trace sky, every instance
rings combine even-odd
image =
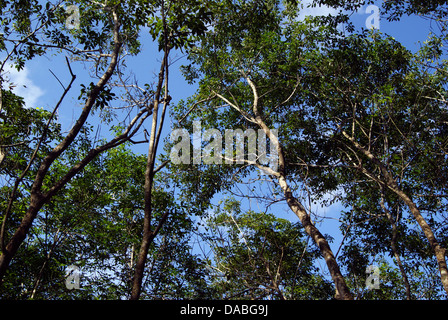
[[[42,107],[50,111],[59,99],[63,91],[58,79],[65,85],[70,81],[70,77],[64,55],[50,54],[29,62],[23,71],[19,72],[11,68],[6,69],[10,81],[15,84],[14,92],[24,98],[27,106],[32,107]],[[419,17],[404,17],[398,22],[388,22],[385,18],[380,16],[379,31],[390,35],[414,52],[419,48],[419,43],[426,41],[430,28],[429,22]],[[129,57],[127,64],[141,84],[155,81],[160,63],[161,55],[157,50],[156,45],[149,41],[143,41],[143,54],[136,57]],[[69,130],[82,109],[82,104],[77,99],[81,83],[87,83],[91,81],[81,63],[72,62],[71,66],[78,77],[75,82],[71,93],[62,104],[58,113],[58,120],[62,126],[63,130]],[[322,207],[310,203],[311,209],[321,218],[316,222],[322,233],[331,234],[335,239],[331,245],[333,252],[337,252],[342,239],[342,235],[338,228],[339,226],[338,218],[343,207],[338,203],[328,207]],[[177,60],[170,70],[170,94],[173,98],[172,104],[193,94],[198,86],[188,84],[180,73],[179,68],[186,60],[180,51],[171,56],[172,60]],[[370,21],[372,13],[366,12],[366,6],[351,16],[351,20],[358,29],[366,26],[366,20]],[[310,15],[323,15],[335,13],[336,10],[324,7],[316,8],[306,8],[311,1],[307,0],[303,2],[305,7],[300,18]],[[284,203],[271,206],[270,210],[280,217],[296,222],[297,219]],[[136,145],[134,151],[146,154],[147,150],[147,144]],[[163,133],[167,137],[170,133],[170,118],[165,125]],[[246,205],[256,211],[260,204],[250,203]],[[99,119],[95,117],[87,121],[95,125]],[[146,128],[149,129],[150,121],[146,120]],[[5,57],[0,54],[0,59]]]

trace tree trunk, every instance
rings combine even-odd
[[[438,242],[431,228],[421,214],[415,203],[400,189],[394,190],[399,197],[406,203],[417,222],[419,224],[432,248],[436,258],[443,287],[448,295],[448,271],[445,256],[446,249],[441,246]]]
[[[155,156],[155,144],[158,109],[158,94],[154,104],[150,141],[145,174],[144,197],[144,217],[143,236],[139,252],[137,258],[132,287],[130,300],[138,300],[140,296],[144,270],[149,247],[154,237],[151,229],[152,211],[152,188],[154,173],[153,175]],[[163,75],[161,80],[159,78],[159,85],[163,80]],[[161,74],[165,68],[162,67]]]
[[[393,254],[395,258],[404,282],[406,290],[406,296],[408,301],[412,299],[410,286],[409,281],[398,251],[397,244],[397,238],[398,234],[397,225],[392,216],[390,212],[386,207],[384,203],[384,199],[383,195],[385,190],[382,190],[382,196],[380,204],[388,219],[392,227],[392,235],[390,243]]]
[[[150,245],[165,222],[169,213],[165,212],[154,231],[151,227],[152,213],[152,190],[154,175],[157,170],[154,170],[157,148],[160,138],[161,130],[163,126],[166,108],[169,103],[168,94],[168,58],[170,50],[166,42],[164,56],[159,73],[157,88],[155,93],[150,138],[145,175],[144,196],[144,215],[143,236],[139,252],[137,258],[131,292],[130,300],[138,300],[140,296],[143,278],[144,270]],[[159,127],[158,124],[158,113],[159,103],[164,82],[165,88],[163,103],[163,108],[161,114]]]
[[[11,261],[18,249],[21,244],[25,239],[31,226],[34,219],[44,203],[41,197],[37,196],[36,194],[32,194],[31,197],[30,206],[23,219],[20,225],[15,232],[6,246],[4,251],[0,256],[0,284],[1,284]]]
[[[337,262],[327,241],[317,228],[312,222],[310,216],[306,211],[302,204],[294,197],[286,179],[286,163],[282,147],[276,135],[274,135],[263,119],[263,117],[258,107],[259,98],[256,85],[252,81],[247,75],[243,73],[244,78],[246,79],[253,92],[253,106],[252,106],[254,117],[252,117],[227,100],[226,101],[231,106],[239,111],[252,122],[257,124],[264,132],[271,142],[277,149],[278,161],[278,170],[276,171],[266,168],[268,172],[277,177],[280,186],[285,196],[288,205],[292,211],[296,214],[300,221],[306,232],[311,238],[319,249],[322,256],[325,260],[336,289],[335,298],[339,300],[353,300],[353,297],[344,279]]]

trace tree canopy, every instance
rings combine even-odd
[[[0,297],[4,299],[230,299],[320,300],[339,299],[446,299],[448,292],[447,248],[448,244],[448,133],[446,39],[446,2],[386,1],[380,7],[382,17],[399,22],[407,16],[429,19],[436,25],[418,49],[407,47],[391,35],[354,26],[349,16],[372,1],[313,1],[312,6],[325,5],[341,10],[334,15],[300,17],[306,9],[297,1],[190,0],[186,1],[120,0],[35,1],[3,1],[0,5],[0,183]],[[10,73],[24,72],[44,59],[52,64],[48,74],[55,81],[46,104],[28,105],[15,89]],[[332,211],[335,226],[329,229],[324,210]],[[71,125],[62,124],[67,112],[73,114]],[[151,62],[151,70],[143,70],[141,59]],[[180,94],[179,76],[189,94]]]

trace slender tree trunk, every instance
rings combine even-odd
[[[0,256],[0,285],[4,277],[11,261],[18,249],[21,244],[25,239],[32,224],[37,214],[41,208],[43,206],[44,202],[41,196],[34,194],[31,195],[30,205],[26,213],[19,226],[4,249],[4,250]]]
[[[130,300],[138,300],[140,296],[145,265],[150,244],[152,243],[154,237],[151,229],[152,209],[152,192],[153,172],[154,164],[151,156],[152,152],[150,150],[148,157],[148,161],[145,176],[144,197],[145,195],[144,221],[143,232],[143,236],[139,252],[137,258],[134,275]],[[155,107],[153,115],[155,117],[158,115]],[[157,119],[153,120],[153,129],[154,127]],[[152,138],[155,134],[152,129],[151,134]]]
[[[350,291],[340,270],[339,266],[329,245],[328,242],[316,226],[312,222],[310,216],[300,202],[294,197],[290,188],[287,182],[285,172],[286,164],[282,147],[276,136],[272,134],[271,130],[265,124],[257,110],[255,110],[256,117],[255,120],[277,148],[279,169],[277,174],[278,182],[285,196],[287,203],[290,208],[296,215],[299,219],[306,232],[311,238],[319,249],[322,256],[326,263],[335,286],[336,291],[335,298],[339,300],[353,300],[353,296]],[[254,85],[252,84],[254,90]]]
[[[154,100],[154,105],[153,109],[152,122],[145,175],[144,196],[144,215],[143,236],[139,252],[137,258],[131,292],[130,300],[139,300],[143,280],[143,276],[149,248],[155,237],[165,222],[168,216],[168,211],[163,215],[156,228],[153,231],[151,226],[152,214],[152,189],[155,171],[154,168],[158,143],[160,139],[160,135],[164,120],[166,107],[169,102],[168,95],[168,63],[169,49],[166,43],[164,55],[159,73],[159,78]],[[163,103],[163,108],[158,129],[158,116],[159,102],[164,82],[165,84],[165,89]]]
[[[327,265],[336,288],[335,298],[342,300],[353,300],[353,297],[346,283],[331,249],[328,242],[318,229],[312,222],[309,215],[301,204],[293,195],[284,177],[279,177],[279,183],[285,195],[289,207],[297,216],[300,220],[306,232],[311,238],[319,249]]]
[[[310,216],[306,211],[302,204],[294,197],[286,179],[286,163],[282,147],[277,137],[272,132],[263,120],[263,116],[258,106],[259,98],[256,85],[252,81],[243,71],[242,75],[246,80],[253,91],[253,104],[252,109],[254,116],[253,117],[225,98],[221,95],[215,93],[216,95],[242,114],[245,118],[259,126],[277,149],[278,161],[278,170],[274,171],[269,168],[262,168],[276,177],[281,188],[285,196],[288,205],[292,211],[296,214],[300,221],[306,232],[311,238],[319,249],[322,256],[325,260],[335,286],[336,291],[335,298],[339,300],[353,300],[353,296],[348,287],[341,272],[335,257],[326,239],[312,222]],[[256,163],[256,166],[262,167]]]
[[[448,272],[446,260],[445,255],[446,249],[441,246],[437,240],[431,228],[424,218],[414,202],[401,190],[397,189],[396,191],[397,195],[406,203],[417,222],[420,226],[429,242],[435,255],[437,262],[442,284],[448,296]]]
[[[406,290],[406,296],[407,300],[411,300],[412,299],[410,285],[407,275],[402,262],[399,253],[398,255],[398,250],[396,244],[397,232],[396,227],[397,226],[393,225],[392,237],[391,242],[391,247],[398,266],[400,270],[401,275],[402,275]]]

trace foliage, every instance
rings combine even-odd
[[[1,298],[27,299],[31,297],[35,299],[127,299],[130,293],[129,284],[132,278],[132,269],[139,241],[143,219],[142,207],[145,157],[132,152],[124,145],[105,154],[95,160],[46,206],[37,217],[33,231],[10,268],[8,280],[4,284]],[[171,298],[196,297],[195,290],[201,295],[201,268],[201,261],[191,254],[188,245],[188,236],[193,224],[189,219],[181,219],[185,214],[174,202],[172,196],[159,187],[157,181],[154,195],[155,221],[166,210],[173,211],[171,216],[149,255],[148,274],[145,287],[145,298]],[[69,162],[77,160],[77,153],[88,148],[89,141],[81,139],[67,152],[67,156],[60,160],[52,171],[52,175],[62,174]],[[80,290],[67,290],[65,284],[66,268],[72,265],[79,267],[81,274]],[[18,275],[27,274],[26,278]]]
[[[431,60],[440,59],[441,50],[433,50],[441,45],[434,36],[415,56],[394,39],[376,32],[365,31],[344,37],[336,30],[310,19],[300,22],[282,17],[274,8],[268,21],[256,30],[251,30],[251,14],[243,15],[240,29],[233,27],[232,37],[228,37],[227,23],[217,24],[209,36],[202,41],[190,57],[193,64],[184,68],[188,80],[200,79],[197,94],[179,111],[179,118],[194,106],[188,117],[205,119],[208,126],[216,128],[235,128],[235,123],[248,127],[253,126],[244,114],[250,114],[253,102],[252,85],[246,81],[248,77],[258,90],[258,104],[266,124],[277,127],[288,165],[286,169],[294,182],[307,188],[310,198],[320,201],[330,192],[336,192],[338,200],[350,209],[342,214],[342,229],[345,241],[340,259],[349,279],[358,279],[358,283],[350,280],[352,288],[357,291],[364,283],[366,267],[378,256],[399,254],[404,260],[405,273],[419,272],[415,261],[434,266],[434,256],[428,242],[422,235],[408,207],[389,189],[384,190],[383,168],[362,153],[354,150],[353,140],[377,158],[397,181],[399,188],[412,197],[434,230],[445,230],[446,204],[446,146],[445,122],[446,70],[442,62],[433,73],[421,63],[426,57]],[[397,297],[390,286],[377,294],[370,293],[361,297]],[[415,296],[435,298],[440,294],[441,288],[438,284],[427,292],[438,293],[416,293]],[[446,248],[446,236],[437,231],[436,237]],[[394,212],[395,228],[386,216],[386,211]],[[245,3],[256,16],[258,3]],[[391,246],[392,237],[401,249],[397,252]],[[227,97],[226,103],[216,96],[218,92]],[[432,278],[436,271],[432,269],[427,277]],[[414,281],[420,281],[412,277],[411,284],[416,291]],[[196,107],[195,101],[206,101]],[[287,17],[295,17],[289,11]],[[229,16],[238,14],[230,11]]]
[[[318,231],[323,220],[314,207],[339,203],[337,221],[343,238],[331,247],[344,279],[356,299],[445,299],[439,259],[427,234],[429,228],[441,249],[448,248],[447,228],[448,155],[447,70],[444,47],[446,40],[446,5],[440,1],[386,1],[381,7],[390,20],[399,20],[405,15],[425,15],[442,26],[414,53],[393,38],[378,31],[340,29],[337,24],[348,21],[347,12],[331,17],[297,19],[301,10],[297,1],[230,1],[76,0],[63,2],[7,0],[0,3],[0,51],[5,57],[0,66],[1,102],[0,111],[0,207],[3,238],[1,261],[8,253],[8,242],[20,241],[0,285],[1,299],[129,299],[132,295],[138,260],[145,263],[140,298],[150,299],[333,299],[335,281],[322,267],[322,246],[299,221],[281,216],[293,193]],[[184,128],[191,134],[194,121],[201,121],[202,130],[217,129],[224,135],[225,129],[258,130],[261,123],[277,130],[285,166],[260,176],[261,160],[218,164],[172,164],[169,157],[173,142],[165,139],[162,153],[157,150],[166,111],[169,107],[173,129]],[[72,80],[69,85],[62,81],[63,95],[52,111],[24,104],[24,99],[15,95],[2,71],[10,61],[21,71],[30,60],[61,52],[70,56],[66,61]],[[144,55],[143,37],[149,37],[163,55],[157,84],[140,87],[127,68],[128,55]],[[56,114],[75,78],[71,65],[81,61],[90,69],[89,78],[83,78],[73,100],[83,103],[81,114],[69,132],[62,132]],[[168,88],[169,52],[184,52],[189,60],[180,68],[189,84],[198,85],[195,94],[170,106],[170,99],[177,91]],[[325,4],[353,11],[371,1],[315,1],[312,5]],[[80,268],[80,289],[70,290],[65,285],[67,266]],[[81,11],[79,28],[67,28],[67,5],[76,5]],[[379,267],[380,289],[366,288],[368,266]],[[134,147],[151,139],[153,149],[146,155],[136,153]],[[153,114],[153,136],[142,127]],[[107,140],[97,134],[104,127],[109,134]],[[335,230],[321,238],[331,243]],[[267,153],[275,154],[271,136]],[[94,113],[99,113],[99,123],[92,124]],[[144,138],[137,142],[138,130]]]
[[[219,208],[206,221],[207,234],[206,238],[213,251],[213,261],[210,267],[216,272],[212,279],[212,284],[220,294],[219,298],[249,299],[329,299],[331,295],[331,287],[327,280],[323,278],[313,263],[319,255],[317,251],[309,247],[305,237],[301,233],[298,223],[294,224],[287,220],[278,218],[271,214],[257,213],[252,211],[242,212],[238,201],[228,199],[223,202],[223,208]]]

